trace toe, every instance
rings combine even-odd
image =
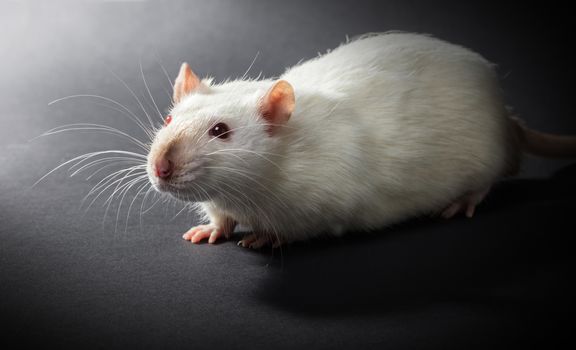
[[[461,204],[457,202],[451,205],[442,213],[442,217],[446,219],[448,219],[452,218],[455,214],[459,212],[461,208]]]
[[[467,207],[466,211],[466,215],[468,218],[472,218],[473,217],[475,212],[476,204],[472,203],[470,203]]]
[[[269,242],[269,240],[265,237],[261,237],[257,239],[250,244],[249,243],[249,248],[254,249],[259,249],[268,244]]]
[[[272,245],[273,250],[274,249],[278,249],[277,248],[281,247],[282,243],[280,240],[276,239]]]
[[[196,231],[194,235],[192,236],[190,241],[193,243],[197,243],[211,236],[212,230],[208,229],[201,229],[197,231]]]
[[[183,239],[190,241],[196,234],[198,232],[205,229],[206,227],[206,225],[201,225],[193,227],[183,234]]]
[[[199,229],[198,227],[194,227],[182,235],[183,239],[190,241],[191,239]]]
[[[212,244],[216,242],[218,238],[222,236],[222,231],[217,229],[214,229],[210,234],[208,241],[208,243]]]
[[[246,248],[250,247],[251,244],[257,240],[257,236],[254,234],[250,234],[246,236],[243,239],[238,242],[238,245],[243,247]]]

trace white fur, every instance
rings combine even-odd
[[[173,122],[158,132],[150,154],[169,146],[178,160],[174,188],[164,190],[182,199],[203,202],[209,217],[214,221],[225,215],[255,230],[280,235],[285,241],[300,240],[326,232],[369,230],[442,209],[464,193],[485,189],[513,167],[517,156],[509,119],[492,65],[480,56],[466,49],[428,36],[403,33],[386,33],[366,36],[342,45],[331,52],[293,67],[280,77],[293,85],[296,99],[295,110],[288,122],[270,137],[266,131],[265,121],[258,113],[259,102],[274,80],[234,81],[209,87],[205,92],[190,94],[172,110]],[[229,140],[211,139],[206,131],[217,122],[224,122],[234,129]]]

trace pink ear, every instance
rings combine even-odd
[[[270,124],[269,130],[272,134],[276,128],[281,126],[288,121],[295,107],[295,98],[293,88],[287,81],[279,80],[271,87],[261,101],[260,111],[264,119]]]
[[[174,103],[178,103],[185,96],[198,89],[202,83],[201,83],[200,79],[196,76],[187,63],[182,63],[179,73],[175,81],[173,93],[173,97]]]

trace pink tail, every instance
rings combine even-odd
[[[576,137],[550,134],[539,132],[528,128],[517,121],[522,150],[528,153],[538,156],[553,158],[572,157],[576,157]]]

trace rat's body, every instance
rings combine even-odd
[[[469,216],[494,182],[517,169],[522,145],[528,143],[538,152],[541,133],[526,141],[523,129],[510,118],[492,65],[480,56],[464,48],[423,35],[392,33],[364,37],[341,46],[329,53],[291,68],[277,81],[236,81],[212,87],[200,82],[185,65],[175,85],[175,106],[171,113],[174,121],[158,133],[149,156],[149,174],[156,187],[185,200],[202,202],[211,224],[191,229],[184,237],[194,242],[209,236],[211,242],[222,235],[229,235],[237,223],[250,226],[255,234],[243,240],[244,245],[258,247],[273,240],[284,242],[304,239],[322,234],[375,229],[417,216],[444,211],[446,217],[464,210]],[[214,125],[224,125],[229,131],[223,135],[213,132]],[[559,139],[561,146],[575,148],[573,139]]]

